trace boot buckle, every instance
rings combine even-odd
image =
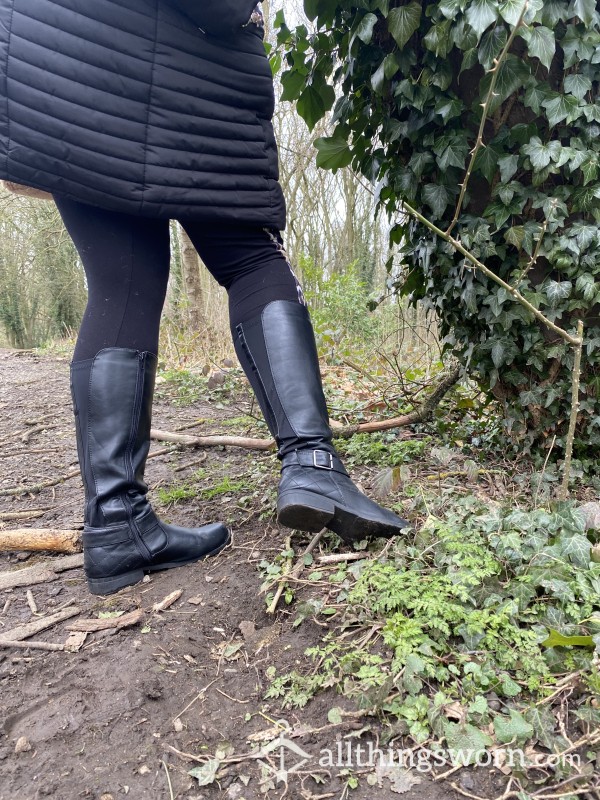
[[[313,466],[317,468],[329,470],[333,470],[333,458],[332,454],[327,451],[321,450],[313,450]],[[328,463],[318,463],[318,456],[325,456]]]

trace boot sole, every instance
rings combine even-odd
[[[88,588],[91,593],[97,595],[108,595],[128,586],[133,585],[142,581],[146,573],[155,572],[179,567],[198,562],[215,555],[222,551],[231,541],[231,532],[228,528],[228,536],[226,540],[215,549],[195,558],[180,561],[165,563],[150,566],[107,578],[101,578],[87,579]]]
[[[317,532],[326,527],[334,532],[348,544],[366,538],[391,538],[399,534],[402,529],[408,526],[408,522],[402,525],[392,525],[358,516],[346,507],[336,504],[333,500],[311,492],[301,490],[286,493],[284,497],[279,497],[277,522],[287,527],[310,532]]]

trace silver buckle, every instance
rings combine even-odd
[[[332,454],[327,451],[315,450],[313,453],[313,463],[314,467],[329,470],[333,470],[333,458]],[[317,453],[322,453],[328,456],[329,460],[329,465],[317,464]]]

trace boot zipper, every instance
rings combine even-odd
[[[126,452],[126,465],[127,474],[130,484],[133,485],[135,477],[132,462],[131,453],[135,437],[137,433],[139,425],[139,419],[141,412],[141,394],[145,369],[145,353],[138,353],[138,373],[136,379],[136,387],[134,401],[132,425],[128,444]],[[133,509],[127,493],[124,495],[124,502],[127,510],[129,526],[133,533],[139,548],[144,555],[145,552],[147,560],[151,560],[153,556],[143,539],[138,529],[133,516]]]

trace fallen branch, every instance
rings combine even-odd
[[[319,556],[317,560],[319,564],[334,564],[364,559],[370,556],[368,552],[351,552],[349,553],[338,553]]]
[[[39,484],[35,484],[31,486],[22,486],[9,488],[0,490],[0,496],[9,496],[27,494],[35,494],[41,492],[43,489],[55,486],[72,478],[80,475],[79,469],[76,469],[64,476],[45,482]]]
[[[0,648],[16,648],[25,649],[29,648],[47,651],[61,651],[65,649],[63,644],[48,643],[39,641],[30,641],[6,640],[0,639]]]
[[[183,593],[183,589],[178,589],[168,595],[160,601],[154,604],[152,608],[152,612],[157,612],[164,611],[176,602],[180,598]]]
[[[244,437],[226,436],[201,436],[199,437],[173,433],[156,429],[151,429],[151,438],[162,441],[171,442],[196,447],[207,447],[230,446],[238,447],[246,449],[252,449],[267,450],[276,448],[274,440],[257,439]]]
[[[34,566],[2,573],[0,573],[0,590],[22,586],[27,586],[57,580],[60,572],[83,566],[83,554],[77,554],[34,565]]]
[[[334,438],[349,438],[358,433],[373,433],[411,425],[425,421],[430,417],[445,395],[457,382],[460,376],[460,368],[458,367],[444,376],[431,395],[422,406],[407,414],[390,419],[354,425],[342,425],[332,420],[331,425]],[[274,450],[276,446],[275,442],[271,440],[229,436],[216,436],[196,437],[154,429],[151,432],[151,438],[163,441],[168,441],[193,447],[211,447],[215,446],[232,447],[240,447],[245,449]]]
[[[41,618],[21,626],[16,627],[10,630],[0,634],[0,642],[23,640],[55,625],[80,613],[80,609],[76,606],[62,610],[47,617]]]
[[[4,531],[0,531],[0,551],[48,551],[70,553],[79,553],[82,548],[80,531],[72,530],[27,528]]]
[[[94,619],[81,619],[67,626],[67,630],[73,632],[95,632],[103,630],[114,629],[118,630],[138,624],[143,618],[144,614],[143,609],[136,609],[128,613],[117,617]]]
[[[7,521],[24,520],[33,519],[44,515],[48,509],[33,511],[9,512],[4,512],[0,513],[0,521]]]
[[[334,432],[334,438],[349,438],[356,433],[372,433],[424,422],[430,417],[445,395],[457,382],[460,376],[460,368],[457,367],[442,378],[430,396],[420,407],[411,412],[400,417],[338,428]]]

